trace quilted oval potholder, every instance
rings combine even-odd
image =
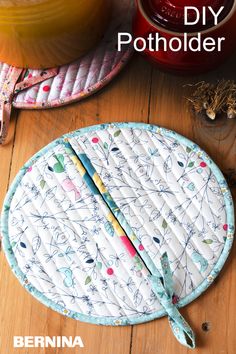
[[[226,181],[217,166],[197,145],[172,131],[152,125],[129,123],[101,125],[83,129],[59,138],[35,155],[21,170],[10,188],[3,207],[1,223],[4,250],[14,272],[26,289],[47,306],[69,317],[92,323],[112,325],[122,325],[142,323],[167,314],[174,335],[181,343],[191,348],[195,346],[194,334],[177,309],[195,300],[214,281],[226,260],[233,242],[234,226],[233,202]]]

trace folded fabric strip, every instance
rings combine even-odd
[[[173,284],[171,271],[167,253],[164,253],[161,258],[161,262],[163,275],[163,280],[156,276],[151,275],[150,278],[153,290],[155,294],[158,298],[160,302],[165,309],[168,315],[168,319],[173,332],[178,341],[183,345],[194,350],[195,346],[195,337],[194,333],[189,325],[185,320],[178,310],[175,304],[173,304],[172,299],[174,293],[173,288]]]
[[[15,86],[17,82],[23,71],[23,69],[19,68],[10,67],[10,69],[7,74],[5,78],[5,81],[2,87],[2,91],[0,93],[0,144],[4,143],[7,136],[10,122],[10,119],[12,107],[12,103],[14,92]]]
[[[127,237],[126,233],[117,220],[114,216],[106,202],[104,200],[99,190],[90,176],[89,172],[86,169],[78,157],[75,153],[68,141],[66,147],[70,157],[76,168],[85,182],[89,188],[92,194],[97,200],[103,210],[107,220],[111,223],[114,229],[127,250],[129,254],[133,259],[135,263],[139,265],[139,269],[145,276],[149,275],[149,271],[146,268],[143,262],[140,258],[135,249],[129,238]]]
[[[144,249],[141,256],[136,250],[139,249],[140,243],[121,212],[109,193],[106,189],[100,177],[96,171],[88,157],[82,150],[76,153],[68,140],[66,138],[65,143],[67,151],[81,176],[89,187],[94,196],[96,196],[105,210],[105,214],[122,240],[131,256],[134,257],[136,262],[142,265],[142,270],[151,281],[153,291],[166,311],[171,328],[178,341],[183,345],[189,348],[195,348],[195,337],[191,328],[177,309],[176,304],[173,304],[172,299],[174,293],[172,276],[167,253],[164,253],[161,258],[162,274],[156,269],[152,261]],[[148,269],[145,265],[147,262],[149,266],[153,269]],[[133,243],[136,249],[133,248]]]
[[[26,71],[25,69],[13,67],[10,67],[9,71],[8,71],[3,84],[2,89],[0,93],[0,144],[4,144],[8,134],[9,127],[12,109],[12,105],[13,99],[15,94],[19,93],[19,92],[39,83],[44,81],[57,75],[59,69],[55,68],[45,70],[41,70],[37,76],[32,76],[25,79],[24,78]]]

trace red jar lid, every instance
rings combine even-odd
[[[201,31],[214,26],[214,18],[213,14],[209,10],[208,6],[211,6],[215,13],[219,11],[222,6],[224,6],[224,9],[219,16],[218,23],[224,19],[230,11],[233,5],[234,0],[141,0],[142,5],[144,10],[149,18],[154,22],[160,26],[165,28],[171,31],[178,32],[192,32]],[[199,10],[201,17],[200,21],[197,24],[189,26],[185,26],[184,21],[184,6],[194,6]],[[206,25],[203,25],[202,20],[202,16],[203,6],[207,7],[206,13],[207,21]],[[193,9],[192,11],[188,10],[188,19],[194,21],[196,18],[196,13]]]

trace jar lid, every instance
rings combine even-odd
[[[154,22],[160,26],[165,28],[171,31],[180,32],[194,32],[204,30],[214,26],[214,17],[212,13],[209,9],[209,5],[213,9],[215,13],[219,13],[218,12],[223,5],[224,9],[221,13],[218,19],[218,23],[224,19],[230,11],[233,5],[234,0],[141,0],[143,8],[149,18]],[[200,19],[196,25],[186,26],[184,22],[184,9],[187,5],[198,9],[200,14]],[[196,10],[188,10],[188,17],[189,21],[194,21],[196,18]],[[203,25],[203,6],[207,7],[206,8],[206,25]]]

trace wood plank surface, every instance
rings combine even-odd
[[[207,152],[224,172],[236,168],[236,120],[220,119],[213,123],[206,120],[194,117],[190,112],[184,96],[187,92],[185,85],[204,81],[215,81],[222,78],[236,80],[235,56],[214,72],[196,77],[180,77],[162,73],[155,69],[152,78],[150,114],[149,122],[172,129],[194,141]],[[234,280],[236,275],[236,248],[234,243],[233,251],[226,265],[213,285],[199,298],[181,311],[194,329],[197,339],[197,348],[194,352],[198,354],[236,354],[236,284]],[[161,354],[165,353],[184,354],[192,351],[182,347],[177,343],[170,330],[167,319],[163,318],[150,323],[134,327],[133,333],[132,354]],[[209,331],[205,332],[202,328],[203,323],[209,324]],[[235,201],[236,193],[236,188],[232,189]]]
[[[14,114],[8,144],[0,149],[1,158],[0,169],[0,204],[1,206],[8,186],[22,165],[37,151],[60,135],[85,126],[114,121],[125,121],[148,122],[172,129],[192,139],[208,152],[225,173],[235,169],[236,141],[236,120],[220,120],[214,123],[193,117],[189,111],[184,98],[185,90],[184,85],[204,80],[216,80],[224,77],[236,80],[235,55],[224,65],[216,71],[206,75],[195,77],[180,77],[161,72],[139,57],[135,56],[119,76],[107,87],[95,95],[81,102],[57,109],[37,111],[22,110]],[[97,354],[183,354],[190,352],[177,343],[171,332],[166,318],[156,320],[146,324],[119,328],[92,325],[66,318],[45,307],[24,290],[12,273],[2,251],[0,257],[0,353],[13,354],[49,354],[53,353],[60,354],[74,353]],[[205,294],[181,311],[191,324],[197,335],[197,345],[196,354],[235,354],[236,350],[236,246],[233,251],[224,269],[217,280]],[[47,335],[52,336],[63,335],[70,336],[81,335],[85,349],[31,349],[13,349],[12,342],[14,335]],[[203,331],[202,323],[208,323],[209,331]],[[236,196],[236,191],[233,187],[234,200]]]

